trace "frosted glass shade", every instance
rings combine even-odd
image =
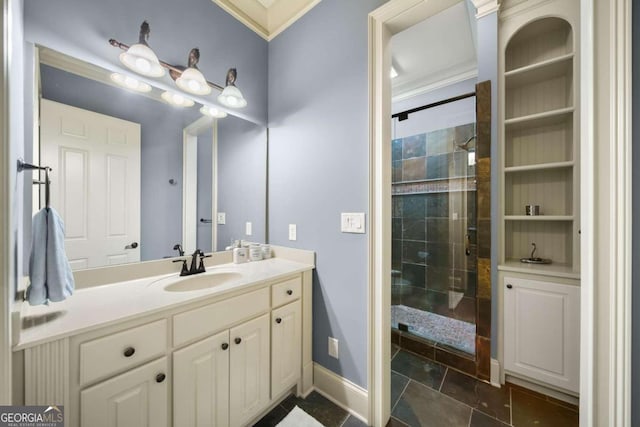
[[[126,52],[121,53],[120,60],[125,66],[139,74],[151,77],[162,77],[165,73],[165,69],[161,66],[157,57],[153,51],[147,46],[141,43],[132,45]]]
[[[219,102],[225,106],[232,108],[242,108],[246,106],[247,102],[240,91],[236,86],[232,85],[227,85],[224,89],[221,94],[217,98]]]
[[[211,88],[202,74],[197,68],[187,68],[182,73],[180,77],[175,80],[178,87],[186,92],[196,95],[207,95],[211,93]]]
[[[110,77],[112,81],[125,88],[138,92],[144,93],[149,92],[152,90],[151,86],[132,77],[128,76],[118,73],[112,73]]]
[[[161,97],[168,103],[175,106],[182,107],[190,107],[194,105],[194,101],[185,97],[181,94],[167,91],[162,93]]]
[[[222,118],[227,117],[227,113],[214,107],[206,106],[207,105],[200,107],[200,112],[204,115],[215,118]]]

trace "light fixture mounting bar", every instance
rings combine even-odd
[[[161,60],[159,60],[160,65],[165,68],[175,73],[179,76],[182,75],[183,70]],[[114,39],[109,39],[109,43],[113,46],[121,49],[125,51],[129,50],[129,46]],[[223,92],[224,87],[209,81],[205,81],[209,86]]]

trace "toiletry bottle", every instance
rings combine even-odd
[[[242,246],[240,242],[238,241],[236,246],[233,250],[233,262],[237,264],[243,263],[247,262],[249,257],[248,250],[247,248]]]

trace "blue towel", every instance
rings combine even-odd
[[[30,305],[45,304],[49,301],[56,302],[62,301],[73,294],[74,286],[74,279],[64,248],[64,224],[58,213],[52,208],[44,208],[33,216],[31,253],[29,263],[30,284],[26,294]]]

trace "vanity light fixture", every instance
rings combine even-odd
[[[235,82],[237,77],[237,71],[235,68],[231,68],[227,73],[226,82],[226,86],[222,92],[217,98],[220,103],[228,107],[233,108],[241,108],[246,107],[247,103],[239,89],[235,86]]]
[[[166,102],[172,105],[179,107],[190,107],[194,105],[194,101],[185,97],[182,94],[174,92],[164,91],[161,96]]]
[[[110,77],[112,81],[124,88],[132,90],[137,92],[146,93],[152,90],[151,86],[132,77],[128,76],[118,73],[112,73]]]
[[[147,43],[150,32],[149,25],[145,20],[140,27],[139,42],[131,47],[114,39],[109,40],[110,44],[125,51],[120,56],[121,62],[130,69],[142,75],[153,77],[162,77],[168,68],[170,75],[180,89],[194,95],[209,95],[212,87],[222,92],[216,99],[226,107],[235,108],[243,108],[248,104],[240,91],[235,85],[238,70],[231,68],[227,72],[225,88],[207,80],[197,66],[199,59],[199,51],[196,47],[190,51],[188,65],[187,67],[169,64],[159,59],[149,47]]]
[[[214,118],[223,118],[227,117],[227,113],[217,108],[205,105],[200,108],[200,112],[204,115],[207,116]]]
[[[140,74],[150,77],[162,77],[165,73],[165,69],[162,67],[158,58],[148,44],[148,39],[150,32],[150,26],[145,20],[141,25],[139,35],[139,39],[138,43],[133,45],[120,55],[120,61],[130,69]]]

